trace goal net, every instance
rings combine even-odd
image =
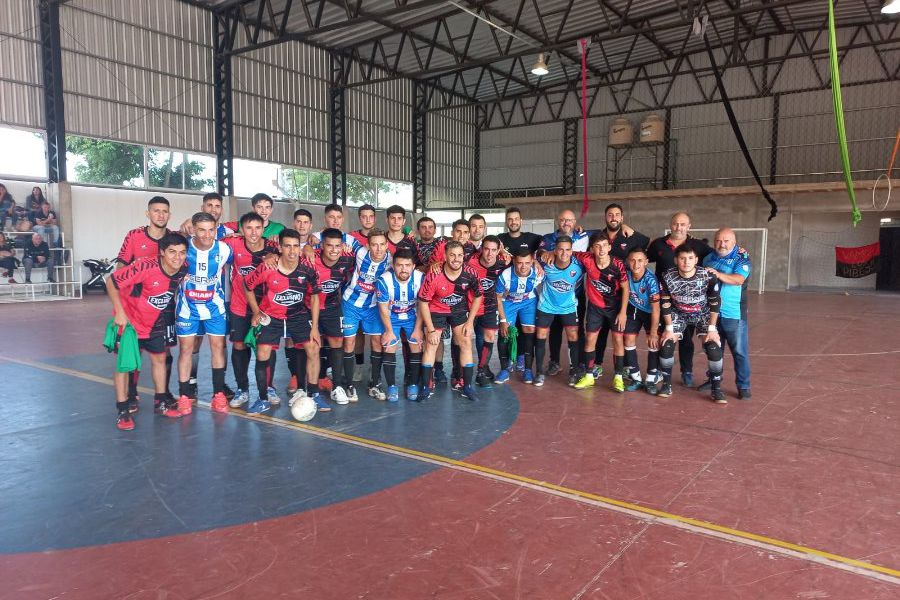
[[[737,239],[738,246],[745,249],[749,254],[752,265],[752,270],[748,290],[754,290],[761,294],[765,291],[766,269],[766,260],[768,241],[768,228],[732,228]],[[700,229],[690,228],[690,235],[704,241],[712,248],[716,229]],[[670,233],[670,229],[666,229],[665,234]]]

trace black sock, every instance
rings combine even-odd
[[[287,364],[289,371],[290,377],[298,377],[297,366],[297,353],[295,347],[284,347],[284,354]]]
[[[319,391],[318,382],[308,382],[305,387],[306,391],[307,391],[308,395],[312,396],[320,392]]]
[[[369,387],[373,387],[381,383],[381,371],[383,356],[383,352],[374,350],[370,352],[371,368]]]
[[[560,363],[560,353],[564,330],[561,319],[554,317],[549,330],[550,362]]]
[[[298,389],[305,389],[306,383],[314,383],[318,384],[318,381],[314,382],[307,382],[307,367],[309,358],[304,347],[295,347],[294,358],[298,385]]]
[[[463,366],[463,381],[464,385],[471,385],[473,380],[474,364],[470,363]]]
[[[247,348],[240,349],[232,348],[232,364],[237,385],[240,390],[249,391],[249,382],[248,373],[251,355],[251,350]]]
[[[343,357],[343,385],[345,388],[352,385],[355,365],[353,352],[344,352]]]
[[[419,377],[422,366],[422,352],[410,353],[409,362],[409,379],[410,385],[419,385]]]
[[[273,383],[274,379],[276,362],[277,353],[273,347],[270,357],[268,361],[268,365],[266,383],[267,387],[274,387]]]
[[[365,354],[364,352],[362,353],[356,353],[355,356],[355,364],[358,365],[364,365],[364,358]]]
[[[256,361],[254,370],[259,398],[264,400],[267,399],[267,387],[268,389],[267,380],[270,360],[262,361],[258,359]]]
[[[344,354],[342,348],[329,348],[329,361],[331,365],[332,373],[332,381],[335,386],[343,386],[343,381],[342,375],[343,369],[343,358]],[[324,378],[324,373],[319,375]]]
[[[127,399],[126,401],[122,402],[116,402],[116,408],[119,413],[127,413],[128,411],[129,403]]]
[[[508,338],[500,338],[498,345],[498,352],[500,363],[501,370],[505,370],[509,368],[509,351]]]
[[[451,377],[457,379],[462,376],[460,361],[460,348],[455,342],[451,342],[451,358],[452,366]]]
[[[579,343],[577,340],[568,342],[569,364],[569,371],[572,372],[576,371],[578,367],[580,348]]]
[[[199,361],[199,350],[192,353],[192,361],[190,379],[192,382],[196,382],[197,378],[198,369]]]
[[[191,397],[191,385],[189,381],[182,382],[180,380],[178,386],[180,396],[184,396]]]
[[[545,355],[546,353],[546,339],[535,339],[534,346],[534,354],[535,362],[534,366],[536,374],[542,374]]]
[[[658,351],[648,351],[647,360],[647,372],[648,376],[652,374],[652,375],[656,375],[658,373],[659,365],[659,355]]]
[[[431,379],[432,375],[433,365],[427,364],[422,364],[422,378],[423,386],[427,387],[431,387]]]
[[[220,393],[224,393],[225,377],[225,368],[212,368],[212,378],[213,388],[214,394]]]
[[[385,382],[388,387],[396,385],[396,354],[388,353],[384,353],[383,360],[384,373],[385,377]]]
[[[166,356],[165,360],[166,370],[166,375],[165,386],[168,393],[170,384],[173,365],[174,361],[173,357],[169,351]]]
[[[524,356],[524,365],[526,369],[531,369],[532,365],[534,344],[534,332],[530,333],[522,333],[522,353]]]
[[[329,354],[330,350],[327,345],[320,346],[319,359],[320,363],[319,376],[320,379],[327,377],[327,371],[329,364]]]
[[[625,366],[630,374],[641,373],[637,362],[637,351],[635,347],[626,347],[624,357]]]
[[[591,370],[595,365],[595,361],[596,351],[584,351],[585,362],[585,366],[587,370]]]
[[[625,362],[624,355],[614,355],[614,374],[619,374],[623,371]]]
[[[139,380],[140,372],[139,370],[133,370],[128,375],[128,382],[127,399],[135,399],[138,395],[138,384]]]
[[[154,407],[165,406],[168,400],[167,396],[165,392],[161,393],[154,393]]]
[[[439,361],[434,364],[433,368],[435,371],[439,371],[443,372],[444,370],[444,365],[442,361]]]

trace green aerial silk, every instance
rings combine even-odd
[[[518,332],[516,327],[511,325],[508,328],[507,342],[510,361],[514,365],[517,358],[517,342]]]
[[[831,81],[835,119],[845,184],[852,204],[852,221],[855,227],[861,220],[861,213],[857,205],[853,184],[845,129],[840,82],[834,15],[834,0],[828,0],[829,52],[830,59]]]

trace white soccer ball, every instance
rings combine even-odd
[[[294,402],[291,407],[291,411],[292,415],[297,421],[304,422],[311,420],[316,415],[317,409],[315,402],[311,397],[303,397]]]

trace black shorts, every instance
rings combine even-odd
[[[542,329],[549,328],[553,323],[555,319],[559,319],[563,327],[577,327],[579,323],[578,315],[577,312],[573,312],[564,314],[557,314],[547,313],[537,309],[536,316],[536,327]]]
[[[593,333],[605,328],[615,333],[617,330],[615,322],[618,312],[615,308],[599,308],[594,305],[589,303],[586,309],[585,324],[585,331]]]
[[[431,315],[434,328],[438,330],[443,329],[448,326],[452,328],[456,327],[465,323],[468,318],[467,312],[452,312],[447,314],[437,313],[432,313]]]
[[[320,313],[318,324],[319,332],[322,336],[334,338],[343,338],[342,315],[340,307],[338,307],[325,313]]]
[[[251,323],[252,315],[249,313],[243,316],[231,312],[229,322],[230,327],[229,334],[229,338],[231,342],[244,342],[245,339],[251,328]]]
[[[311,323],[308,314],[285,321],[276,318],[272,318],[269,324],[263,327],[257,338],[257,345],[268,345],[278,349],[281,338],[289,338],[295,346],[301,346],[310,340],[311,330]]]
[[[499,326],[499,317],[496,309],[491,309],[490,311],[486,311],[483,315],[477,317],[475,322],[476,326],[484,330],[498,330]]]
[[[649,336],[651,323],[651,313],[641,310],[634,306],[629,305],[627,312],[627,317],[625,329],[625,334],[638,334],[643,329]]]
[[[165,324],[155,326],[148,338],[138,340],[139,349],[148,353],[157,354],[165,353],[167,349],[177,345],[174,324]]]

